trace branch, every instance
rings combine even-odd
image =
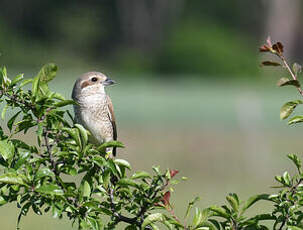
[[[116,211],[116,207],[114,203],[114,189],[112,188],[109,189],[109,194],[111,209],[113,213],[114,217],[118,218],[117,219],[117,222],[123,222],[131,224],[134,224],[140,227],[141,225],[141,223],[137,221],[137,217],[131,218],[124,216]]]
[[[232,218],[232,230],[238,230],[238,225],[236,221]]]
[[[114,190],[113,188],[109,188],[109,192],[108,193],[110,200],[111,209],[115,218],[117,218],[117,222],[123,222],[131,224],[135,224],[136,226],[141,227],[144,220],[144,216],[146,212],[153,204],[151,203],[146,203],[142,206],[141,206],[140,210],[136,216],[137,217],[130,218],[125,216],[121,214],[116,211],[116,206],[114,202]],[[161,191],[166,187],[168,183],[167,182],[159,189],[155,189],[156,185],[157,187],[157,181],[153,187],[152,186],[152,191],[154,191],[150,198],[152,198],[152,199],[156,197],[159,191]],[[146,227],[146,229],[151,229],[150,227]],[[138,219],[141,219],[139,222]]]
[[[18,98],[17,96],[18,95],[14,93],[11,95],[5,92],[7,91],[3,90],[0,90],[0,92],[1,96],[5,96],[15,103],[18,104],[24,105],[26,107],[31,110],[35,110],[35,105],[32,103],[28,103],[30,102],[26,101],[22,98]]]
[[[293,80],[297,81],[297,77],[296,74],[290,67],[285,58],[283,54],[284,50],[284,48],[281,42],[278,42],[274,44],[272,44],[270,37],[268,37],[265,44],[259,48],[259,51],[262,52],[268,52],[277,56],[282,62],[284,66],[287,70],[291,76]],[[280,66],[280,63],[277,63],[269,61],[266,61],[262,63],[265,65]],[[303,96],[303,92],[302,88],[298,85],[296,87],[301,96]]]
[[[295,183],[294,187],[293,185],[289,191],[291,196],[293,196],[296,192],[298,187],[303,181],[302,177],[297,183],[296,185]],[[279,229],[280,230],[282,230],[285,225],[287,222],[289,218],[289,212],[287,212],[286,217],[283,221]],[[288,198],[287,201],[291,202]]]
[[[168,186],[169,182],[170,181],[166,179],[165,183],[159,188],[157,190],[156,187],[158,186],[158,182],[159,182],[161,177],[159,175],[156,181],[151,189],[152,193],[151,195],[147,197],[145,196],[146,199],[152,199],[156,198],[157,194],[162,191]],[[146,212],[150,207],[154,205],[154,203],[148,203],[146,202],[141,208],[136,217],[142,219],[140,220],[140,224],[141,226],[144,220],[144,216]],[[175,214],[174,216],[173,210],[168,210],[177,221],[180,222],[176,216]]]
[[[47,150],[48,156],[50,160],[52,170],[56,176],[59,176],[59,172],[56,170],[56,166],[57,164],[55,160],[53,159],[52,152],[52,145],[50,145],[48,136],[49,132],[49,131],[45,129],[43,134],[45,145]]]
[[[286,60],[283,54],[278,54],[277,52],[277,55],[282,61],[284,65],[290,74],[294,81],[295,79],[297,82],[297,77],[292,70]],[[301,87],[298,86],[296,87],[301,96],[303,96],[303,91]]]

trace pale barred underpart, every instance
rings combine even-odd
[[[101,144],[101,143],[113,140],[113,129],[111,121],[109,115],[108,107],[108,103],[106,95],[98,95],[92,95],[84,97],[79,98],[79,105],[75,110],[77,114],[76,116],[79,123],[85,125],[85,128],[89,130],[92,134],[90,138],[91,141],[97,144]]]

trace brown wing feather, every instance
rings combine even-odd
[[[112,126],[113,130],[113,140],[117,140],[117,131],[116,122],[114,114],[113,106],[111,100],[109,96],[107,96],[107,102],[108,106],[109,114],[108,114],[111,121]],[[114,147],[113,150],[113,156],[116,156],[116,147]]]

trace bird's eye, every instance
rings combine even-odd
[[[96,82],[98,79],[95,77],[94,76],[91,80],[92,82]]]

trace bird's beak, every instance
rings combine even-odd
[[[112,85],[117,83],[115,81],[108,78],[103,82],[104,87],[105,86],[107,86]]]

